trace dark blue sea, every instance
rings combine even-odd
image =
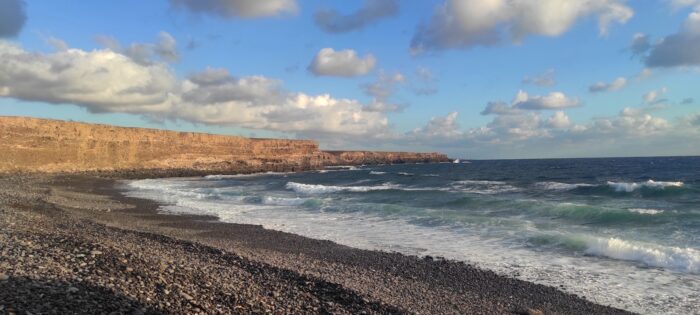
[[[468,262],[499,273],[535,282],[556,286],[599,303],[644,313],[685,314],[698,313],[700,304],[700,157],[660,157],[656,158],[632,158],[464,161],[458,163],[341,167],[308,172],[143,180],[129,182],[130,195],[163,201],[163,212],[214,215],[222,221],[253,224],[361,248],[401,252],[406,254],[439,256]]]

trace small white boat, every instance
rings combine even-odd
[[[461,163],[459,159],[455,159],[453,162],[454,164],[458,164]]]

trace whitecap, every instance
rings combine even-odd
[[[681,187],[685,184],[680,181],[670,182],[649,180],[645,182],[616,182],[608,181],[607,185],[614,189],[617,192],[632,192],[643,187],[647,188],[656,189],[664,189],[670,187]]]
[[[648,266],[665,268],[690,273],[700,273],[700,251],[692,248],[685,248],[669,246],[664,246],[634,242],[612,237],[613,238],[596,238],[587,240],[587,245],[586,254],[606,257],[615,259],[640,262]]]
[[[480,180],[459,180],[461,181],[456,181],[452,183],[455,184],[461,184],[468,185],[472,184],[481,185],[506,185],[506,183],[502,181],[498,181]]]
[[[285,187],[298,193],[309,194],[321,194],[339,192],[343,191],[352,192],[365,192],[379,190],[383,190],[396,189],[398,186],[389,183],[375,186],[337,186],[327,185],[311,184],[307,184],[292,182],[288,182]]]
[[[632,209],[628,209],[628,211],[642,214],[651,215],[655,215],[660,214],[664,212],[664,210],[656,209],[636,208],[630,208]]]
[[[521,189],[517,187],[510,185],[505,182],[500,181],[478,180],[462,180],[453,182],[451,186],[458,191],[479,194],[495,194],[513,192],[521,191]]]
[[[583,183],[576,183],[572,184],[568,183],[552,182],[539,182],[535,184],[536,187],[547,190],[555,190],[559,191],[572,190],[581,187],[591,187],[595,186],[595,185]]]
[[[296,206],[304,204],[305,202],[309,200],[310,199],[300,198],[288,198],[280,197],[266,196],[262,198],[262,204],[268,205],[291,206]]]
[[[349,165],[340,165],[336,166],[326,166],[325,168],[329,170],[346,170],[350,171],[359,170],[359,168],[355,166]]]
[[[225,179],[240,178],[253,177],[271,175],[285,175],[293,173],[294,172],[274,172],[271,171],[267,172],[263,172],[247,174],[243,174],[221,175],[210,175],[204,176],[205,179],[209,179],[218,180]]]

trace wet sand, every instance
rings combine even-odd
[[[622,310],[599,305],[554,288],[505,277],[459,262],[430,257],[417,257],[385,252],[362,250],[334,243],[266,229],[259,226],[217,222],[214,217],[158,213],[157,202],[122,196],[122,180],[91,176],[5,175],[0,180],[0,313],[63,313],[67,312],[88,313],[102,312],[137,313],[359,313],[484,314],[623,314]]]

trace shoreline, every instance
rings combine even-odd
[[[555,288],[506,277],[461,262],[425,257],[407,256],[397,253],[357,249],[328,241],[312,239],[288,233],[264,229],[260,226],[218,222],[215,217],[165,214],[157,211],[160,204],[154,201],[123,196],[117,180],[81,175],[32,175],[2,180],[4,189],[14,183],[18,191],[22,185],[42,187],[46,206],[50,206],[67,220],[102,226],[115,233],[141,233],[178,242],[186,242],[217,251],[222,255],[234,255],[242,260],[291,273],[297,277],[335,286],[344,293],[359,298],[344,304],[333,304],[335,308],[318,308],[315,312],[329,311],[333,313],[354,312],[365,310],[370,313],[496,313],[532,314],[567,313],[625,314],[626,311],[599,305]],[[6,202],[2,208],[18,208],[10,211],[33,213],[32,205],[19,210],[21,202],[9,207]],[[148,306],[148,301],[142,301],[138,294],[134,299]],[[214,310],[199,308],[208,313]],[[277,310],[273,305],[269,310]]]

